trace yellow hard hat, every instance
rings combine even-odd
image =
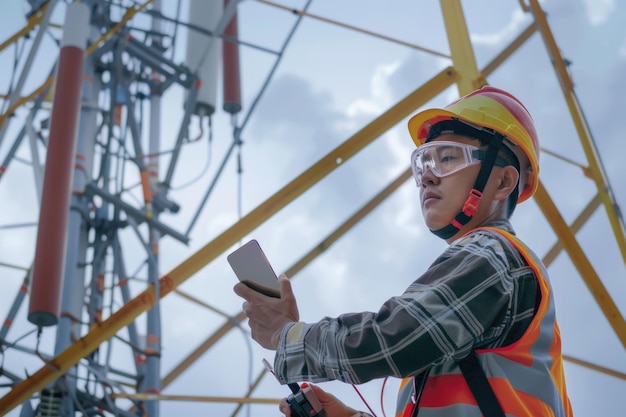
[[[525,187],[521,192],[518,201],[521,202],[531,197],[537,189],[539,168],[539,151],[538,138],[532,117],[524,105],[515,97],[506,91],[490,86],[485,86],[464,96],[442,109],[437,108],[425,110],[414,115],[408,122],[409,133],[417,146],[422,145],[427,140],[430,128],[439,122],[447,120],[459,120],[476,126],[495,130],[506,137],[505,143],[520,159],[520,154],[525,155],[530,165]]]

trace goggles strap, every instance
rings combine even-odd
[[[485,158],[481,165],[481,168],[478,174],[473,187],[469,195],[462,208],[449,225],[437,230],[431,230],[432,233],[443,239],[447,239],[453,236],[466,224],[472,219],[476,212],[481,199],[485,186],[493,168],[497,156],[502,146],[504,136],[499,133],[495,132],[486,152]]]

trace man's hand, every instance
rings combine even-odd
[[[252,338],[256,341],[263,347],[267,349],[276,350],[282,328],[288,323],[299,321],[299,315],[296,301],[292,289],[290,281],[284,274],[279,277],[280,294],[280,298],[266,296],[250,288],[242,283],[237,283],[234,287],[234,292],[238,295],[246,300],[243,304],[242,308],[249,320]]]
[[[358,411],[344,404],[333,395],[328,393],[316,385],[308,384],[324,409],[326,417],[351,417],[360,415]],[[291,415],[291,411],[286,399],[285,398],[280,401],[279,410],[287,417],[296,417]],[[302,388],[305,388],[306,383],[302,383]]]

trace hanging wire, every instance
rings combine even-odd
[[[38,331],[38,329],[34,329],[25,333],[14,341],[13,342],[3,341],[4,344],[8,347],[14,347],[18,345],[18,342],[24,339],[30,335]]]
[[[367,401],[358,388],[355,384],[352,384],[353,389],[354,389],[361,400],[365,405],[368,409],[370,413],[371,413],[373,417],[377,417],[377,416]]]
[[[278,58],[276,60],[259,92],[253,101],[248,112],[247,113],[242,124],[239,128],[239,132],[243,130],[260,100],[263,94],[267,88],[277,69],[286,49],[294,35],[303,18],[305,13],[309,8],[313,0],[308,0],[302,10],[304,12],[298,15],[294,24],[287,36],[278,54]]]
[[[250,119],[256,107],[267,88],[277,69],[286,49],[294,35],[297,28],[302,20],[303,15],[298,15],[295,22],[282,45],[280,52],[277,53],[277,58],[275,62],[259,91],[250,106],[240,126],[234,128],[233,139],[229,148],[209,187],[197,209],[185,233],[187,237],[195,225],[208,198],[221,174],[235,147],[241,145],[241,133]],[[312,0],[308,0],[303,9],[304,12],[311,6]]]
[[[384,396],[386,385],[388,381],[389,377],[385,377],[383,380],[381,388],[380,397],[380,405],[382,412],[383,417],[386,417],[384,401]]]
[[[237,144],[237,211],[238,219],[241,219],[243,215],[242,213],[243,199],[243,175],[242,152],[242,141],[238,139]],[[231,119],[234,129],[236,126],[236,116],[237,115],[233,114]]]
[[[624,228],[624,218],[623,220],[621,209],[618,203],[605,168],[604,164],[597,146],[597,142],[591,132],[590,125],[583,110],[579,100],[573,88],[572,90],[572,94],[578,105],[584,123],[588,128],[590,143],[596,156],[598,164],[598,168],[601,174],[604,178],[606,190],[616,215],[620,221],[622,228]]]
[[[171,50],[172,50],[170,57],[170,60],[173,60],[175,56],[176,44],[177,37],[178,33],[178,24],[174,24],[174,31],[171,38],[172,44]],[[180,18],[181,10],[181,0],[178,0],[177,6],[176,13],[175,21],[178,22]]]
[[[299,15],[291,30],[287,36],[284,42],[276,60],[259,92],[253,101],[240,127],[236,127],[236,119],[233,114],[232,120],[234,128],[234,141],[233,145],[237,147],[238,190],[237,203],[238,217],[242,218],[242,175],[243,171],[242,162],[242,142],[240,138],[241,132],[246,125],[260,100],[261,97],[267,88],[276,71],[284,53],[303,17],[302,15]],[[305,11],[308,9],[313,0],[308,0],[303,9]],[[250,372],[249,377],[251,386],[252,377],[251,370],[252,364],[250,364]],[[247,415],[250,416],[251,405],[247,406]]]
[[[208,171],[211,165],[212,157],[213,129],[211,116],[208,116],[208,125],[207,158],[204,166],[197,176],[186,182],[180,185],[176,186],[170,186],[170,190],[180,190],[185,188],[197,182],[203,178]],[[186,143],[187,144],[200,140],[203,134],[202,123],[203,118],[199,118],[200,133],[198,137],[193,140]]]

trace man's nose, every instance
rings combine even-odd
[[[438,184],[440,180],[440,178],[435,175],[433,171],[430,167],[426,167],[422,175],[421,180],[421,185],[423,186],[429,184]]]

